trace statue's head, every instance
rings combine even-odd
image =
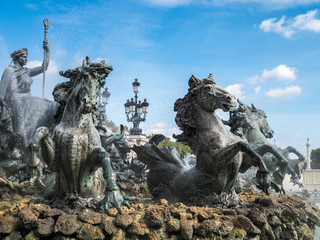
[[[97,106],[97,97],[99,96],[101,87],[105,84],[105,79],[108,75],[113,69],[112,66],[105,64],[105,60],[97,63],[91,63],[89,57],[87,57],[82,66],[74,69],[70,69],[66,71],[61,71],[60,75],[70,79],[73,84],[73,90],[74,94],[81,106],[80,107],[83,113],[88,113],[93,112]]]
[[[10,55],[12,59],[14,62],[18,62],[21,66],[25,65],[27,63],[28,53],[27,48],[22,48],[24,49],[20,49],[16,50]]]
[[[221,109],[226,112],[230,110],[231,108],[236,107],[236,98],[230,93],[224,89],[219,86],[213,79],[211,73],[208,78],[201,80],[193,76],[189,80],[189,95],[194,96],[200,107],[209,112],[215,111],[217,109]]]
[[[263,110],[259,109],[257,109],[252,103],[252,106],[248,108],[247,114],[249,118],[254,126],[256,128],[260,129],[260,130],[266,138],[272,138],[274,133],[274,132],[269,125],[267,120],[267,116],[265,112]]]

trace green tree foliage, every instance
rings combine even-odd
[[[170,148],[174,147],[178,149],[179,157],[180,157],[182,153],[187,153],[191,152],[191,151],[190,147],[179,142],[174,142],[169,139],[171,138],[166,138],[157,145],[160,148]],[[152,134],[151,136],[147,136],[148,139],[150,139],[154,136]]]
[[[311,160],[312,160],[311,164],[311,168],[314,169],[320,169],[320,148],[316,149],[315,149],[311,151]]]

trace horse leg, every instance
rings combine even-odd
[[[291,180],[295,186],[296,183],[301,189],[303,186],[303,185],[299,180],[301,177],[302,171],[306,163],[306,160],[304,156],[295,148],[291,146],[288,146],[288,147],[282,150],[283,155],[287,158],[289,159],[289,153],[293,153],[294,154],[298,157],[299,163],[297,163],[294,167],[294,169],[292,169],[288,167],[288,173],[292,175],[291,179]],[[294,172],[296,176],[295,176],[290,173],[290,170],[294,171]]]
[[[112,207],[116,207],[121,214],[121,205],[125,205],[130,207],[129,203],[125,200],[131,199],[125,196],[123,197],[116,182],[116,174],[112,168],[110,161],[110,156],[103,147],[98,147],[89,153],[87,158],[86,163],[81,171],[80,176],[81,181],[87,181],[92,171],[96,171],[101,166],[103,171],[103,176],[107,184],[106,183],[105,195],[104,199],[99,202],[99,206],[103,206],[105,210],[106,210]]]
[[[240,141],[235,143],[224,148],[220,149],[217,152],[215,156],[215,162],[223,164],[227,161],[233,158],[237,154],[241,151],[242,152],[246,153],[250,157],[253,162],[253,164],[259,168],[257,172],[256,178],[258,185],[258,187],[268,194],[268,189],[270,185],[268,178],[268,174],[269,172],[264,163],[260,155],[255,152],[250,146],[249,144],[243,141]]]
[[[279,169],[274,172],[274,177],[276,182],[282,186],[282,183],[288,168],[288,172],[292,175],[292,178],[296,178],[296,176],[293,170],[288,166],[288,162],[286,158],[279,153],[275,148],[269,145],[266,144],[261,146],[255,151],[258,153],[262,156],[266,154],[266,153],[270,153],[275,156],[278,161],[278,167]]]

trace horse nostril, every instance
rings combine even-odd
[[[227,96],[227,98],[230,102],[232,99],[230,96]]]

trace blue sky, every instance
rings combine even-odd
[[[132,82],[137,77],[141,83],[139,97],[147,98],[150,104],[147,120],[142,126],[144,133],[162,133],[169,136],[178,131],[174,118],[173,106],[176,99],[185,95],[188,88],[187,83],[191,74],[203,79],[212,73],[216,82],[230,90],[246,104],[253,104],[267,113],[269,123],[275,132],[275,138],[279,146],[284,147],[292,144],[305,154],[306,138],[310,138],[312,148],[320,148],[320,102],[319,98],[320,54],[320,0],[196,0],[131,0],[61,1],[54,0],[40,1],[26,1],[2,0],[0,12],[0,71],[4,70],[10,62],[10,53],[16,49],[27,47],[29,52],[29,66],[40,65],[43,58],[42,42],[43,38],[43,18],[49,18],[50,24],[48,36],[51,53],[51,60],[46,83],[46,97],[52,99],[51,93],[55,85],[64,80],[57,72],[78,66],[87,55],[93,60],[104,59],[115,68],[106,81],[111,95],[107,109],[108,118],[118,125],[122,123],[127,124],[123,105],[127,99],[133,97]],[[33,96],[41,96],[42,76],[34,78],[32,89]],[[228,115],[221,114],[225,119]]]

